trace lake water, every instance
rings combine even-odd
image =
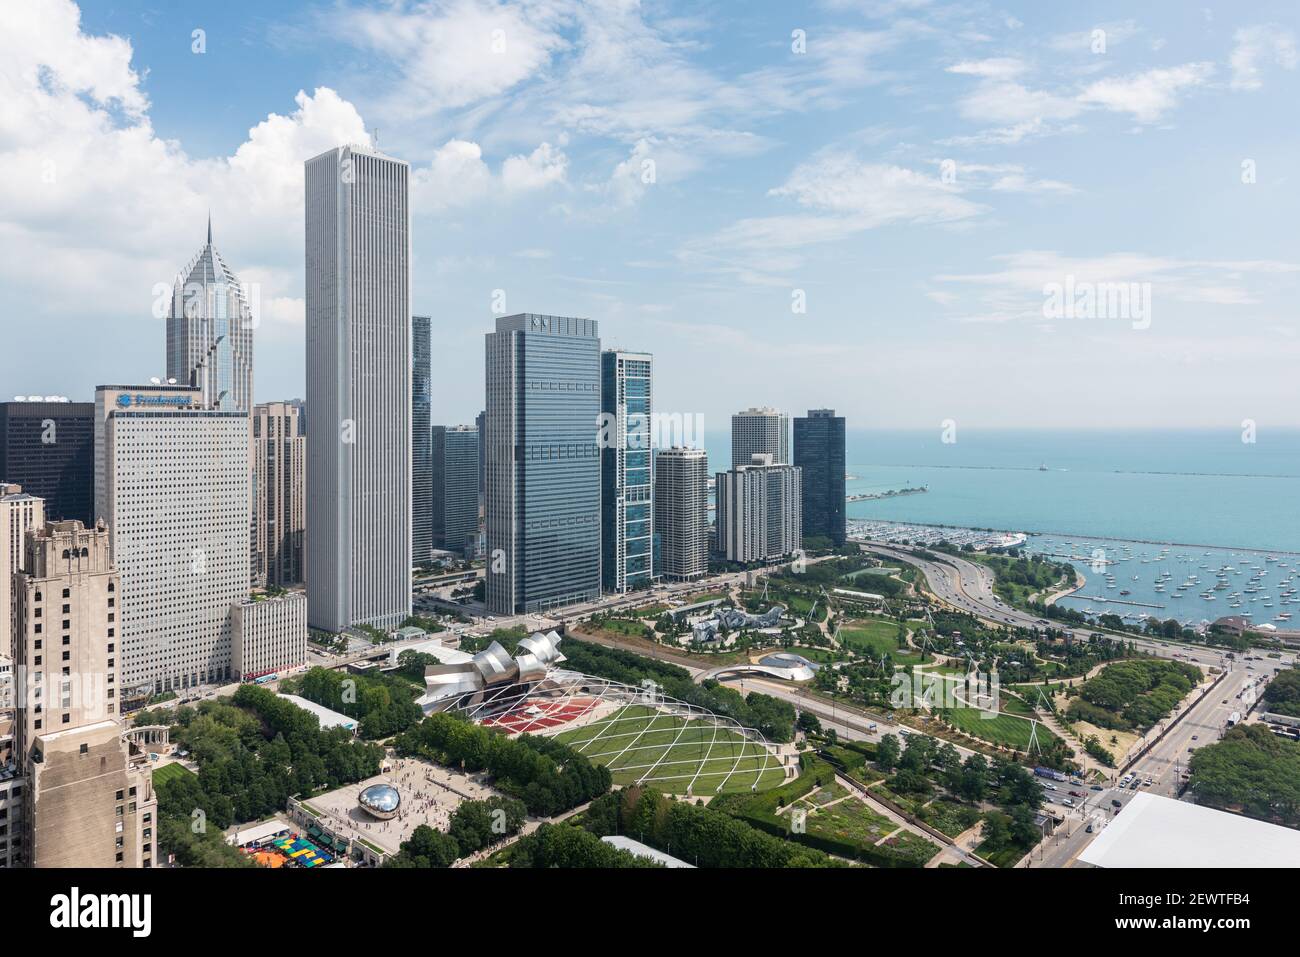
[[[929,432],[849,432],[847,438],[848,494],[927,485],[925,493],[848,504],[848,516],[1069,535],[1076,540],[1103,537],[1212,546],[1300,552],[1300,430],[1266,431],[1248,445],[1237,431],[958,431],[956,443],[943,443],[939,429]],[[729,440],[707,444],[712,472],[729,464]]]

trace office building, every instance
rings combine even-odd
[[[462,555],[474,552],[478,531],[478,499],[477,484],[480,455],[480,436],[476,429],[466,426],[434,426],[431,432],[432,453],[431,458],[431,529],[432,547]]]
[[[655,573],[671,580],[693,580],[707,575],[709,555],[708,476],[707,454],[703,449],[671,448],[657,450],[654,459],[655,480],[654,497],[654,528],[660,543]]]
[[[717,473],[715,479],[716,517],[716,549],[725,560],[742,563],[776,560],[790,555],[801,547],[802,536],[801,471],[798,467],[773,463],[769,455],[755,454],[750,465],[737,466],[728,472]]]
[[[789,443],[789,416],[772,408],[751,408],[732,415],[732,467],[748,466],[755,454],[769,455],[773,465],[790,464]]]
[[[128,742],[121,719],[121,639],[117,615],[125,586],[111,559],[109,532],[102,522],[90,530],[77,521],[61,521],[27,532],[25,571],[16,576],[16,662],[24,681],[18,697],[15,752],[26,783],[23,811],[23,862],[36,867],[151,867],[155,856],[156,805],[148,759]]]
[[[651,465],[652,358],[650,354],[607,350],[601,354],[601,418],[599,431],[602,481],[601,497],[602,588],[606,593],[619,594],[649,586],[655,574],[653,563],[654,523],[653,473]]]
[[[198,391],[203,405],[211,409],[249,413],[253,404],[253,319],[247,297],[238,279],[213,246],[211,221],[209,217],[206,243],[175,279],[166,322],[166,356],[167,378],[177,384],[194,386]]]
[[[256,587],[287,587],[305,582],[306,474],[306,439],[301,430],[298,407],[285,401],[255,405],[252,416],[253,482],[252,579]]]
[[[75,519],[87,524],[93,523],[93,478],[94,458],[93,435],[93,404],[89,402],[71,402],[61,397],[33,397],[26,400],[0,403],[0,481],[20,485],[27,493],[44,500],[46,516],[52,519]]]
[[[126,691],[143,693],[185,689],[231,678],[231,606],[249,595],[251,501],[248,414],[195,408],[196,393],[159,392],[101,386],[96,393],[96,408],[110,409],[104,422],[103,487],[115,566],[123,584],[120,603],[121,681]]]
[[[14,575],[23,570],[25,557],[25,537],[28,529],[42,527],[46,519],[43,500],[25,492],[22,486],[14,484],[0,484],[0,658],[12,659],[14,655],[13,644],[15,609],[13,594]]]
[[[479,518],[482,520],[485,496],[485,469],[487,440],[486,425],[486,412],[482,411],[476,416],[475,424],[479,437],[478,486],[479,510]]]
[[[281,595],[267,597],[257,596],[232,605],[232,675],[234,680],[247,681],[300,666],[306,662],[308,633],[306,593],[294,591]]]
[[[431,351],[431,319],[424,316],[412,316],[412,350],[413,360],[412,383],[412,482],[411,486],[413,525],[412,536],[413,557],[416,564],[429,561],[433,543],[433,490],[431,438],[432,418]]]
[[[412,553],[412,426],[409,165],[366,148],[349,145],[330,150],[306,162],[306,348],[308,469],[307,554],[309,618],[312,627],[336,633],[356,624],[395,629],[410,614]]]
[[[827,538],[836,545],[843,545],[846,539],[845,446],[845,419],[834,415],[834,410],[809,410],[807,417],[795,417],[793,424],[793,464],[801,468],[803,536]]]
[[[497,318],[494,332],[486,334],[487,436],[485,523],[488,609],[498,614],[533,612],[600,597],[600,463],[596,425],[600,409],[600,348],[597,323],[590,319],[524,314]]]

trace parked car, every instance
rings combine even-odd
[[[1112,799],[1111,804],[1114,808],[1119,808],[1123,806],[1121,801],[1117,799]]]

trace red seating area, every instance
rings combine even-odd
[[[486,726],[498,728],[508,734],[524,732],[534,733],[569,722],[586,714],[600,702],[594,698],[576,698],[565,701],[552,701],[544,699],[529,699],[516,705],[507,711],[496,714],[484,719],[481,723]]]

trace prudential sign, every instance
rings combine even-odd
[[[143,407],[166,407],[181,408],[191,404],[191,398],[187,395],[150,395],[138,394],[132,395],[124,393],[118,396],[117,403],[120,408]]]

